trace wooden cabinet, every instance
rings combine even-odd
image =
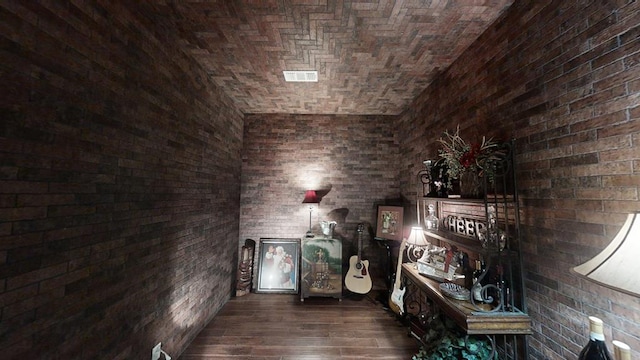
[[[502,359],[527,359],[526,335],[531,334],[531,320],[526,311],[526,301],[520,250],[519,210],[513,166],[513,157],[510,153],[505,160],[509,171],[492,180],[490,185],[485,178],[484,197],[479,199],[421,197],[417,199],[418,222],[422,224],[427,240],[434,246],[447,248],[447,259],[458,259],[456,274],[461,275],[449,280],[432,277],[429,271],[420,271],[416,264],[402,264],[402,279],[408,290],[405,296],[405,306],[412,328],[412,333],[419,338],[421,331],[428,332],[427,319],[435,314],[442,315],[453,321],[467,335],[488,335]],[[452,282],[469,291],[461,291],[462,297],[458,299],[446,295],[441,288],[442,282]],[[438,229],[426,229],[425,218],[430,207],[434,209],[438,222]],[[474,274],[474,263],[484,263],[485,270],[475,279]]]
[[[318,237],[316,238],[303,238],[301,242],[301,301],[310,296],[342,298],[342,244],[340,240],[329,238]]]

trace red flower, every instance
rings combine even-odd
[[[460,163],[464,168],[468,168],[474,164],[476,160],[477,155],[480,153],[480,144],[478,143],[474,143],[473,145],[472,143],[470,150],[469,150],[462,155],[460,159]]]

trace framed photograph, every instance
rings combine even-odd
[[[403,233],[403,207],[395,206],[387,206],[379,205],[377,213],[377,220],[376,237],[384,239],[402,241]]]
[[[298,277],[299,271],[300,245],[300,239],[292,238],[288,239],[266,238],[260,238],[258,260],[258,281],[256,289],[256,293],[288,293],[297,294],[299,290],[299,281]]]

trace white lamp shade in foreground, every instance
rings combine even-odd
[[[640,256],[640,213],[633,213],[628,215],[627,219],[618,233],[608,246],[601,252],[588,261],[571,269],[576,273],[584,277],[601,285],[635,296],[640,296]]]

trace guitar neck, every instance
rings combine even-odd
[[[397,266],[396,277],[395,281],[394,286],[399,287],[401,275],[401,268],[403,260],[403,254],[405,250],[406,244],[406,240],[403,240],[403,241],[399,250],[397,262]]]
[[[359,224],[358,227],[358,250],[357,255],[358,261],[359,263],[362,259],[361,253],[362,243],[362,236],[364,224]]]

